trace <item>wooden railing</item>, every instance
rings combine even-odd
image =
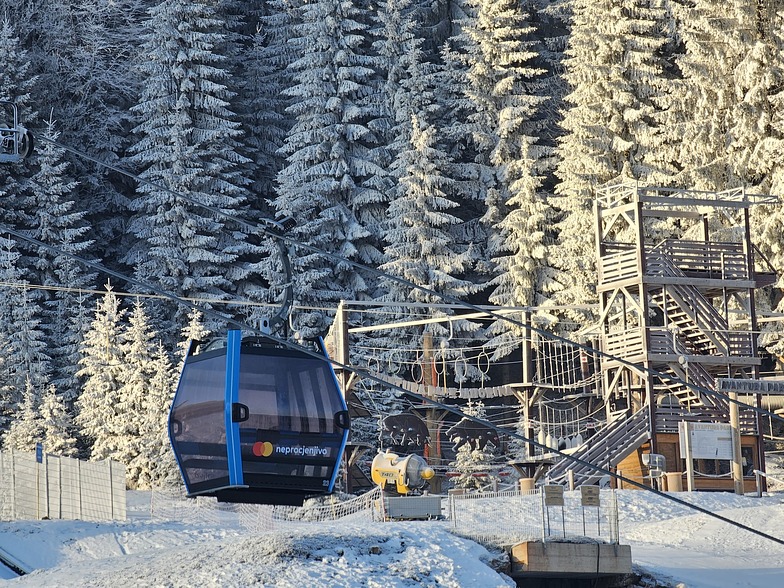
[[[746,280],[750,279],[747,254],[745,253],[741,244],[724,242],[716,243],[701,241],[667,240],[657,246],[656,250],[668,256],[672,261],[675,267],[686,273],[699,272],[701,276],[711,279],[731,279]]]
[[[603,256],[600,260],[598,271],[599,284],[605,284],[636,277],[638,274],[638,254],[636,250],[635,249],[613,253]]]
[[[670,284],[660,293],[653,296],[653,301],[669,315],[672,320],[680,325],[682,331],[693,341],[702,340],[708,351],[713,345],[719,355],[728,355],[730,346],[727,334],[727,321],[695,286],[683,284]],[[651,262],[648,268],[650,275],[685,278],[685,273],[678,267],[667,253],[658,250],[648,255]]]
[[[557,462],[548,472],[548,478],[555,483],[566,483],[568,469],[572,470],[576,484],[593,484],[603,475],[589,464],[605,468],[617,466],[622,460],[633,452],[649,439],[651,428],[648,407],[643,407],[635,413],[627,417],[615,421],[608,424],[585,442],[572,456],[579,459],[582,463],[566,459]]]
[[[602,336],[602,350],[609,355],[624,357],[630,357],[642,354],[644,349],[643,340],[643,329],[639,327],[633,327],[626,330],[608,333]],[[664,327],[651,327],[647,328],[648,336],[648,355],[682,355],[699,354],[695,351],[686,349],[679,351],[674,350],[673,333]],[[721,337],[727,339],[729,356],[742,357],[749,357],[753,355],[753,342],[754,334],[742,331],[733,331],[721,330]]]
[[[622,331],[610,333],[603,335],[603,351],[612,356],[616,356],[625,358],[637,356],[642,354],[644,350],[643,330],[640,326]]]

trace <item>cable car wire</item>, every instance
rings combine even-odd
[[[647,366],[641,366],[625,359],[528,324],[523,323],[504,314],[495,312],[447,294],[441,293],[399,277],[307,244],[282,232],[274,221],[266,220],[268,226],[266,227],[235,217],[219,208],[201,203],[196,199],[167,187],[143,178],[136,174],[118,166],[102,161],[82,151],[48,138],[41,137],[42,141],[50,143],[64,150],[96,164],[131,178],[141,183],[170,194],[185,201],[239,225],[256,234],[260,232],[265,236],[275,239],[316,254],[336,262],[348,264],[358,270],[369,272],[373,276],[386,279],[473,311],[480,312],[551,340],[572,345],[589,353],[620,363],[626,367],[641,371],[649,375],[684,386],[697,392],[720,399],[784,423],[784,417],[767,410],[743,402],[724,393],[706,388],[659,371]]]
[[[784,540],[691,503],[576,457],[546,446],[535,439],[530,439],[516,432],[500,428],[487,420],[464,414],[458,407],[449,405],[405,389],[354,366],[349,366],[329,357],[333,365],[401,392],[423,403],[468,419],[475,423],[488,427],[497,432],[555,454],[576,464],[587,467],[597,472],[681,505],[784,546]],[[325,359],[321,353],[298,345],[211,309],[201,307],[194,303],[147,283],[83,258],[77,255],[41,241],[4,225],[0,225],[0,230],[42,248],[71,258],[78,262],[127,282],[151,291],[177,303],[214,317],[245,330],[262,335],[279,344],[299,350],[318,359]],[[331,259],[351,264],[355,268],[366,270],[378,276],[383,276],[476,311],[480,309],[475,305],[457,299],[448,295],[443,295],[400,278],[301,243],[296,240],[260,227],[254,227],[269,236],[302,246],[307,250],[321,254]],[[103,162],[72,148],[46,138],[42,139],[50,142],[68,151],[108,168],[178,196],[190,202],[248,226],[250,224],[234,218],[213,207],[205,206],[195,200],[143,179],[122,169]],[[488,314],[549,338],[581,347],[629,366],[639,367],[630,362],[537,328],[489,311]],[[645,372],[679,382],[681,381],[646,367]],[[714,393],[742,406],[757,409],[719,393]],[[690,387],[701,391],[701,387],[686,384]],[[784,421],[780,416],[774,415],[779,420]],[[714,392],[706,389],[706,393]]]

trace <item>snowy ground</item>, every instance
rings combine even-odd
[[[313,586],[380,587],[428,586],[439,587],[480,587],[515,586],[509,578],[493,570],[491,560],[499,557],[477,544],[450,534],[448,522],[365,523],[332,523],[299,530],[280,525],[273,531],[255,534],[227,525],[156,521],[150,518],[149,493],[129,492],[127,521],[113,524],[70,521],[13,522],[0,524],[0,548],[37,571],[7,583],[11,586],[199,586],[276,586],[298,588]],[[784,546],[647,493],[636,491],[619,491],[621,541],[631,545],[634,564],[655,579],[657,585],[696,588],[752,587],[773,588],[784,586]],[[682,493],[680,497],[776,537],[784,538],[784,492],[774,492],[761,498],[723,493]]]

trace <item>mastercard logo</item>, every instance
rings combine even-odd
[[[268,442],[257,442],[253,444],[252,449],[253,454],[258,457],[269,457],[273,451],[273,447],[272,443]]]

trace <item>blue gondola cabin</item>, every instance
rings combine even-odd
[[[242,339],[240,331],[229,331],[225,347],[187,355],[169,417],[169,435],[189,496],[214,496],[223,502],[301,505],[306,497],[332,493],[349,432],[348,410],[329,360],[281,345],[264,338]]]

